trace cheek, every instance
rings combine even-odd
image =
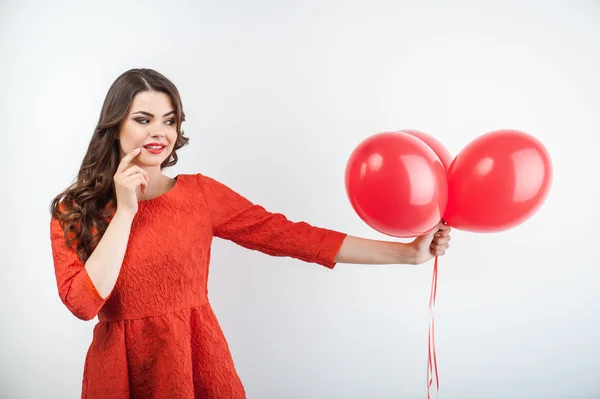
[[[168,133],[167,132],[167,137],[168,141],[171,146],[174,146],[178,136],[176,130],[175,132],[174,130]]]
[[[140,145],[143,141],[144,137],[144,131],[138,126],[134,123],[126,123],[120,132],[120,140],[123,146],[128,146],[132,147],[132,149],[136,146]]]

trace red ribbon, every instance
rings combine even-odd
[[[431,399],[430,392],[433,380],[433,372],[435,369],[436,391],[436,398],[438,397],[439,385],[436,351],[435,349],[434,320],[434,309],[437,291],[438,258],[436,255],[434,264],[431,289],[430,295],[429,306],[430,319],[428,335],[428,350],[427,385],[427,398]]]

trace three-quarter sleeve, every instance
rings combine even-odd
[[[286,256],[332,268],[336,265],[335,258],[346,236],[345,233],[314,226],[302,221],[296,222],[288,220],[283,214],[269,212],[261,206],[253,203],[227,186],[207,176],[197,173],[196,177],[209,209],[215,236],[232,241],[246,248],[259,251],[274,256]]]
[[[90,278],[84,264],[79,258],[75,250],[67,246],[64,237],[64,231],[58,220],[52,217],[50,227],[51,244],[55,273],[59,296],[62,301],[74,316],[82,320],[90,320],[94,318],[105,303],[107,298],[102,298]]]

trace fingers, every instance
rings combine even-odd
[[[451,227],[441,221],[438,225],[426,233],[419,237],[421,239],[429,242],[441,238],[448,237],[451,232]]]
[[[445,255],[445,251],[441,250],[443,251],[437,251],[431,250],[432,255],[437,256],[443,256]]]
[[[142,168],[136,165],[130,167],[123,172],[122,171],[122,176],[125,177],[138,173],[140,173],[144,175],[149,182],[149,176],[147,172]]]
[[[434,236],[435,237],[444,237],[449,236],[449,235],[451,232],[451,227],[446,225],[442,225],[445,226],[442,228],[441,226]]]
[[[148,181],[144,175],[140,173],[136,173],[132,175],[124,178],[123,183],[125,186],[133,190],[134,190],[138,187],[136,186],[141,186],[141,189],[142,193],[145,193],[147,189],[148,185]]]
[[[141,149],[140,146],[124,156],[121,160],[118,167],[117,172],[120,173],[124,172],[127,168],[132,159],[140,153]]]
[[[436,256],[441,256],[445,255],[446,250],[449,248],[449,243],[448,243],[440,245],[434,244],[433,243],[430,247],[430,250],[433,255]]]
[[[430,252],[435,256],[443,256],[450,245],[449,243],[451,239],[450,233],[452,229],[447,224],[440,223],[438,232],[434,236],[433,240],[430,247]]]
[[[439,237],[435,237],[432,242],[432,244],[442,245],[447,243],[451,240],[451,236],[449,235],[445,235],[447,236]]]
[[[434,256],[441,256],[445,255],[446,251],[449,247],[450,235],[452,228],[444,222],[442,220],[436,227],[427,233],[422,239],[427,240],[431,239],[431,242],[429,248],[430,253]],[[433,236],[430,235],[433,233]]]
[[[431,248],[436,251],[444,250],[444,251],[448,249],[450,245],[449,243],[441,244],[435,244],[435,243],[431,245]]]
[[[136,165],[128,167],[129,163],[139,152],[139,147],[122,158],[117,171],[114,177],[115,182],[122,181],[124,185],[133,182],[131,181],[136,181],[135,186],[136,187],[141,184],[141,191],[144,195],[147,191],[149,180],[149,176],[147,172],[142,168]],[[131,177],[137,175],[142,176],[144,181],[140,183],[139,181],[128,179]]]
[[[143,179],[140,184],[141,184],[141,191],[144,195],[146,192],[148,187],[149,179],[147,176],[147,174],[145,175],[143,175]]]
[[[121,173],[117,172],[115,176],[115,181],[122,181],[122,185],[127,185],[135,182],[133,189],[139,185],[141,185],[141,191],[144,195],[147,190],[149,182],[149,176],[147,172],[142,168],[136,165],[133,165]],[[143,181],[139,182],[141,181],[137,177],[141,177]]]
[[[438,225],[438,229],[443,231],[446,230],[450,230],[451,228],[450,226],[443,222],[440,222]]]

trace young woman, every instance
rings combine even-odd
[[[181,174],[172,179],[162,174],[163,169],[177,163],[177,150],[189,142],[180,128],[185,116],[177,88],[161,74],[149,69],[133,69],[120,75],[109,89],[95,130],[75,182],[52,200],[51,208],[51,243],[59,296],[69,310],[81,320],[99,319],[86,357],[83,376],[82,398],[245,398],[245,391],[235,369],[228,345],[207,297],[207,284],[212,238],[219,237],[273,256],[286,256],[332,268],[338,263],[369,264],[420,264],[446,252],[451,228],[441,223],[430,232],[410,243],[369,240],[287,219],[281,214],[269,212],[216,180],[201,174]]]

